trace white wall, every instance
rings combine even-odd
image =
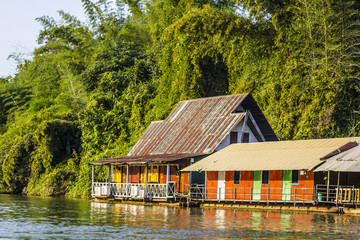
[[[215,150],[216,151],[218,151],[230,145],[230,134],[228,134],[224,139],[217,147]],[[241,132],[243,127],[244,121],[244,119],[242,119],[240,123],[231,131],[234,132],[238,132],[238,141],[240,144],[241,138]],[[248,132],[249,134],[249,142],[258,142],[256,138],[250,129],[248,125],[246,125],[245,128],[245,132]]]

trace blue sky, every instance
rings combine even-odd
[[[16,71],[16,63],[11,60],[7,60],[8,56],[14,52],[24,53],[30,57],[32,52],[37,45],[37,37],[41,29],[41,25],[35,21],[35,18],[47,15],[59,20],[57,12],[58,10],[62,10],[76,16],[81,20],[85,19],[83,10],[81,0],[1,0],[0,11],[0,31],[1,35],[0,40],[0,76],[6,77],[4,76],[13,75]]]

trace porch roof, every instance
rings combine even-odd
[[[334,156],[328,159],[325,163],[314,170],[315,172],[326,171],[347,172],[360,172],[360,145],[357,146],[344,152]]]
[[[159,154],[140,156],[127,156],[111,158],[104,159],[97,161],[89,162],[86,164],[93,165],[116,165],[134,163],[142,164],[155,162],[160,163],[165,163],[192,157],[198,156],[204,154],[194,154],[184,153],[180,153],[178,154]]]
[[[233,144],[185,168],[181,171],[247,171],[270,170],[310,170],[324,162],[319,159],[350,142],[356,141],[360,138],[336,138],[334,139],[325,139],[303,140],[290,141],[268,142]]]

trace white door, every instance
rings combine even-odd
[[[225,178],[226,172],[224,171],[220,171],[218,172],[218,176],[217,193],[217,199],[222,200],[226,199],[225,198]]]

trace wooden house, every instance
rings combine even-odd
[[[165,120],[152,122],[127,156],[104,159],[88,163],[93,166],[99,165],[105,165],[109,167],[108,179],[105,183],[95,181],[93,173],[92,184],[93,197],[112,196],[119,198],[129,198],[133,199],[140,198],[163,199],[174,198],[177,193],[187,193],[190,183],[204,183],[204,174],[196,172],[180,172],[183,168],[233,143],[277,141],[276,136],[250,93],[188,100],[179,102],[174,109]]]
[[[233,144],[185,168],[181,171],[198,171],[205,172],[206,177],[205,186],[201,189],[192,189],[194,199],[199,198],[203,201],[222,201],[271,202],[314,202],[316,193],[314,191],[314,169],[325,161],[326,157],[330,153],[344,145],[359,139],[357,138],[338,138],[336,139],[327,139],[305,140],[249,143],[245,144]]]

